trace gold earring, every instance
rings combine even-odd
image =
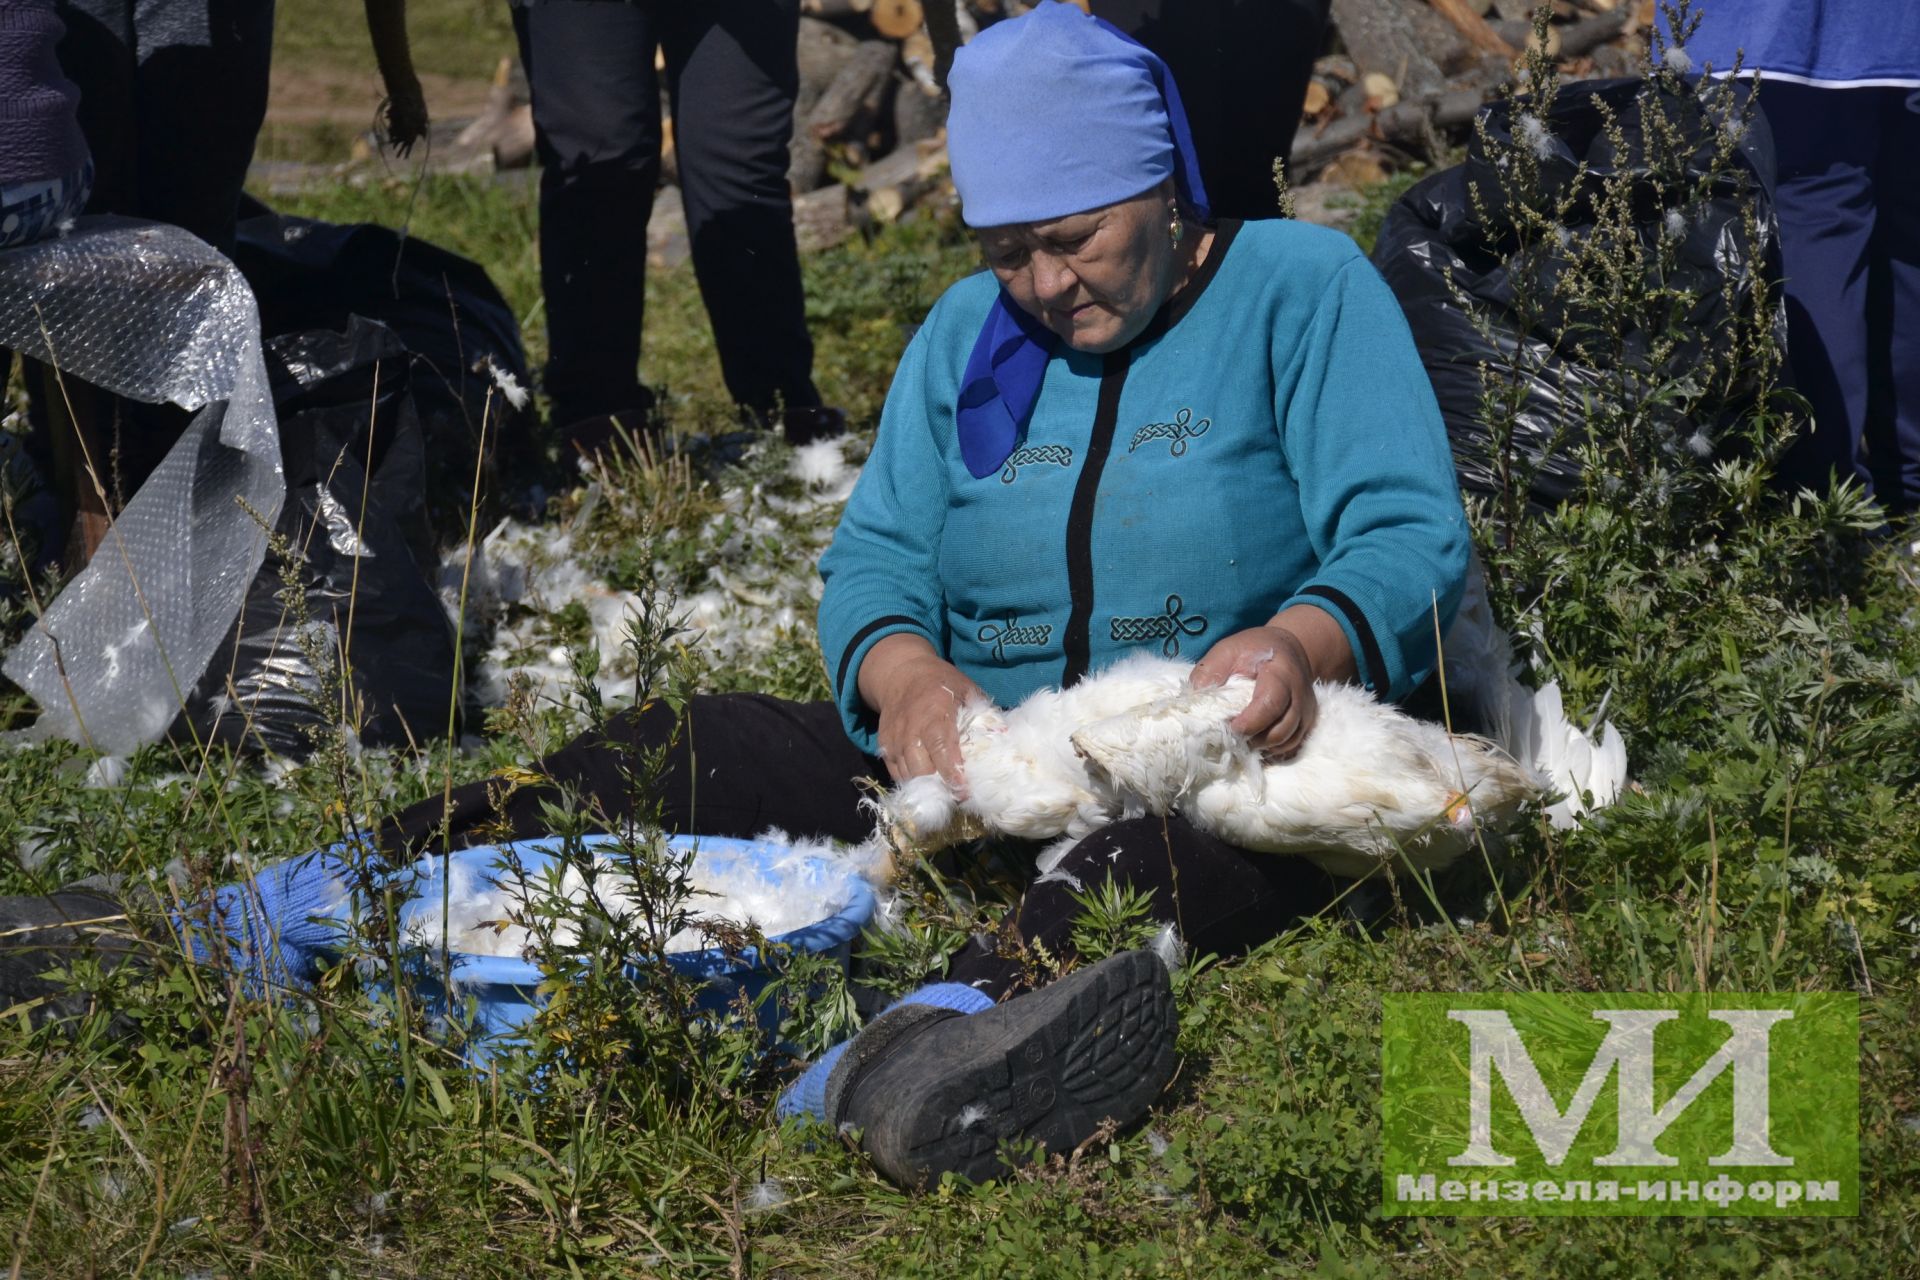
[[[1169,227],[1169,231],[1172,244],[1177,248],[1180,244],[1184,236],[1184,224],[1178,210],[1176,209],[1172,211]]]

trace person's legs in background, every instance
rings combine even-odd
[[[139,63],[134,92],[134,210],[138,216],[182,227],[227,254],[232,250],[241,194],[266,112],[273,39],[274,0],[142,0],[136,5],[135,26]]]
[[[554,421],[566,438],[584,448],[598,448],[612,436],[608,416],[618,416],[624,428],[637,433],[651,416],[652,398],[638,380],[646,265],[646,231],[660,174],[659,86],[653,63],[660,32],[655,4],[580,0],[543,0],[513,9],[513,20],[528,78],[540,166],[539,241],[550,354],[544,375]]]
[[[58,11],[67,31],[59,46],[60,66],[80,88],[79,121],[94,157],[95,175],[87,213],[129,216],[179,226],[227,254],[233,247],[240,199],[266,109],[273,36],[274,0],[63,0]],[[193,415],[175,406],[135,403],[49,372],[36,378],[36,451],[56,477],[65,502],[77,517],[64,559],[70,569],[84,564],[105,533],[108,510],[124,506],[178,439]]]
[[[675,125],[675,145],[693,261],[730,396],[764,422],[782,422],[790,442],[799,443],[840,430],[840,416],[823,408],[811,376],[813,351],[807,325],[787,174],[793,113],[798,91],[798,0],[711,0],[699,5],[672,6],[660,15]]]
[[[1214,216],[1244,219],[1278,217],[1280,210],[1272,173],[1274,160],[1287,158],[1300,118],[1313,64],[1323,40],[1331,0],[1093,0],[1092,11],[1150,48],[1168,64],[1185,106]]]
[[[1867,416],[1869,351],[1868,312],[1869,251],[1875,224],[1873,170],[1881,147],[1879,90],[1818,88],[1785,82],[1767,82],[1759,97],[1775,142],[1779,177],[1775,200],[1780,229],[1788,320],[1790,366],[1795,384],[1812,406],[1813,423],[1783,458],[1779,478],[1789,486],[1823,490],[1834,480],[1872,484],[1860,448]]]
[[[1876,218],[1873,259],[1882,297],[1875,299],[1867,444],[1876,493],[1892,514],[1905,517],[1920,512],[1920,164],[1920,88],[1886,88],[1873,91],[1880,100],[1880,151],[1873,172]]]

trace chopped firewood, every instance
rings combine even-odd
[[[841,243],[859,231],[861,226],[861,211],[856,209],[847,188],[837,183],[797,197],[793,201],[795,236],[800,249],[810,252],[829,248]]]
[[[888,39],[901,40],[918,31],[924,20],[924,13],[920,0],[875,0],[867,15],[877,33]]]
[[[938,92],[929,92],[915,82],[897,86],[894,97],[893,112],[895,148],[906,148],[937,135],[944,126],[947,108],[944,96]]]
[[[511,110],[495,135],[492,144],[492,154],[496,169],[505,170],[527,167],[532,161],[535,145],[535,133],[530,105],[520,105]]]
[[[1631,10],[1624,6],[1607,13],[1583,19],[1561,29],[1560,50],[1561,56],[1569,58],[1583,56],[1620,33],[1631,15]]]
[[[943,83],[936,73],[937,53],[935,41],[924,27],[910,34],[900,45],[900,60],[914,82],[924,91],[938,94]]]
[[[1537,31],[1531,22],[1512,22],[1503,20],[1491,24],[1497,33],[1517,47],[1533,50],[1540,48]],[[1545,54],[1550,58],[1558,58],[1561,54],[1564,27],[1557,25],[1549,25],[1546,30]]]
[[[877,223],[890,223],[939,185],[949,166],[945,147],[935,142],[900,147],[864,169],[854,183],[855,191],[864,195],[867,213]]]
[[[486,102],[481,114],[461,131],[454,140],[457,147],[480,149],[490,147],[495,136],[499,133],[516,102],[513,84],[514,58],[501,57],[490,85]]]
[[[1323,171],[1323,179],[1337,182],[1356,190],[1361,190],[1384,181],[1388,175],[1385,167],[1378,156],[1369,151],[1362,150],[1348,152],[1335,158]]]
[[[1365,108],[1372,113],[1394,106],[1400,99],[1399,88],[1391,77],[1377,72],[1369,72],[1362,79],[1361,86],[1365,94]]]
[[[807,126],[818,140],[827,141],[842,137],[860,136],[877,108],[898,55],[897,46],[891,42],[875,40],[862,42],[824,90],[807,117]]]
[[[872,8],[874,0],[800,0],[800,10],[802,14],[827,18],[851,16],[866,13]]]
[[[1333,105],[1333,94],[1321,80],[1312,80],[1307,86],[1303,109],[1303,114],[1308,117],[1317,119]]]
[[[1452,90],[1404,101],[1375,115],[1355,114],[1321,125],[1303,127],[1296,134],[1291,150],[1291,172],[1297,175],[1316,170],[1356,144],[1371,138],[1402,145],[1422,145],[1433,130],[1460,127],[1470,122],[1482,105],[1482,95],[1475,90]]]
[[[1479,49],[1510,59],[1517,54],[1517,50],[1494,31],[1482,15],[1466,0],[1430,0],[1432,7],[1450,22],[1470,44]]]
[[[1403,93],[1418,97],[1441,89],[1445,77],[1414,24],[1413,13],[1427,14],[1426,6],[1414,0],[1331,0],[1331,16],[1348,53],[1363,72],[1377,72],[1392,77]]]
[[[1359,69],[1352,59],[1343,55],[1325,55],[1314,62],[1314,75],[1337,81],[1344,85],[1357,82],[1360,75]]]

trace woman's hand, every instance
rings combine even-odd
[[[958,796],[966,793],[957,722],[959,711],[967,702],[986,697],[976,684],[938,654],[923,636],[898,632],[877,642],[863,660],[857,681],[862,698],[879,715],[879,752],[896,783],[937,771]]]
[[[1213,646],[1195,667],[1190,680],[1197,687],[1216,686],[1236,674],[1254,678],[1254,691],[1248,706],[1230,722],[1231,729],[1244,734],[1267,759],[1286,759],[1298,753],[1317,721],[1317,702],[1312,685],[1316,679],[1347,680],[1357,674],[1350,647],[1338,623],[1316,607],[1303,605],[1284,610],[1267,624],[1228,635]]]

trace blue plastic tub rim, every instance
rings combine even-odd
[[[553,851],[562,842],[558,836],[517,841],[501,846],[477,846],[447,855],[429,855],[414,863],[416,895],[401,910],[402,929],[425,911],[440,909],[440,875],[456,864],[496,885],[501,882],[503,854],[511,850],[532,880],[559,859]],[[834,915],[768,939],[769,947],[827,954],[850,943],[871,921],[876,905],[873,889],[850,864],[819,857],[802,857],[794,865],[812,879],[830,874],[846,886],[847,904]],[[468,988],[492,986],[531,987],[543,979],[537,965],[516,956],[499,956],[450,949],[455,984]],[[729,951],[718,947],[668,954],[668,962],[684,976],[704,981],[734,979],[763,969],[758,947]],[[715,836],[677,835],[667,839],[671,849],[748,859],[762,867],[793,856],[792,848],[776,843]],[[612,836],[586,836],[580,841],[589,851],[618,844]],[[688,908],[699,914],[697,895]],[[438,956],[438,945],[429,947]]]

